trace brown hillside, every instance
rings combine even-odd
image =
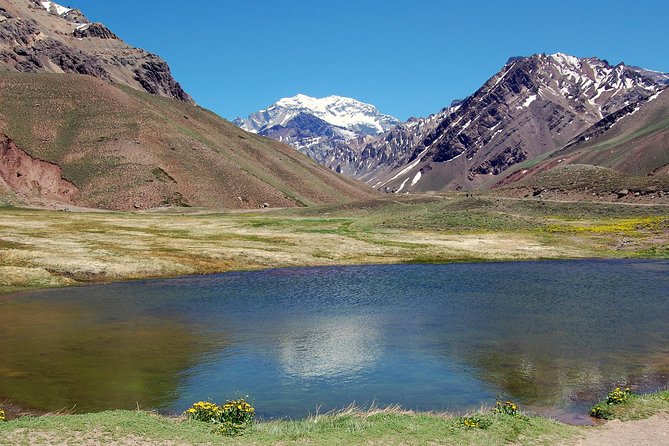
[[[600,124],[595,126],[588,132],[578,139],[576,143],[554,153],[551,158],[561,159],[569,163],[589,164],[612,168],[621,172],[631,175],[645,175],[661,171],[669,166],[669,88],[662,92],[652,101],[639,106],[632,106],[632,111],[609,128]]]
[[[546,189],[563,190],[590,189],[590,193],[607,193],[616,199],[627,196],[624,191],[635,192],[629,196],[662,196],[669,192],[669,88],[654,96],[653,100],[640,105],[633,104],[625,108],[615,120],[604,119],[580,135],[564,147],[544,156],[539,157],[519,165],[505,174],[496,186],[515,187],[532,187],[536,190]]]
[[[76,186],[77,192],[63,200],[81,206],[122,210],[170,205],[184,205],[217,208],[257,208],[265,203],[273,207],[295,206],[342,202],[370,197],[375,192],[360,183],[337,175],[286,145],[245,132],[207,110],[179,101],[151,95],[89,76],[66,74],[29,74],[0,72],[0,133],[6,134],[16,146],[35,160],[33,166],[57,164],[62,170],[62,178]],[[14,189],[23,200],[34,201],[34,192],[32,198]],[[39,173],[32,172],[31,177],[39,178]],[[49,200],[41,196],[43,205]]]

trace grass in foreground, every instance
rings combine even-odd
[[[23,445],[41,445],[66,444],[71,446],[86,445],[192,445],[213,444],[264,445],[288,444],[333,445],[461,445],[488,446],[512,444],[519,445],[575,445],[584,436],[598,445],[598,436],[606,427],[580,427],[567,425],[545,418],[484,411],[470,415],[486,428],[468,428],[464,418],[445,414],[417,413],[393,408],[372,410],[365,412],[352,408],[337,413],[313,416],[303,420],[283,420],[256,423],[240,437],[226,437],[212,433],[210,424],[178,418],[169,418],[142,411],[113,411],[94,414],[22,418],[0,424],[0,444]],[[669,390],[646,395],[633,395],[623,404],[614,405],[615,418],[625,421],[647,419],[659,414],[669,414]],[[657,428],[658,432],[666,432],[667,425],[651,425],[651,429]],[[617,429],[632,428],[624,424]],[[657,419],[664,424],[666,417]]]
[[[452,445],[502,445],[512,443],[531,445],[551,445],[579,437],[579,429],[543,418],[533,417],[516,417],[508,415],[486,413],[478,417],[491,423],[486,429],[468,428],[463,425],[462,418],[442,415],[406,412],[390,409],[364,413],[353,410],[327,415],[320,415],[297,421],[276,421],[257,423],[241,437],[230,438],[211,433],[210,424],[167,418],[144,412],[117,411],[92,414],[21,419],[0,425],[0,441],[16,445],[59,444],[77,445],[100,444],[177,444],[181,445],[212,444],[268,445],[283,444],[307,444],[330,445],[356,444],[411,445],[431,444]]]

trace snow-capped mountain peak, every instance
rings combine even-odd
[[[581,61],[577,57],[558,52],[549,56],[557,63],[564,65],[568,65],[579,68],[581,65]]]
[[[267,108],[252,114],[246,119],[237,118],[234,123],[245,130],[275,139],[290,145],[321,163],[340,173],[355,174],[346,167],[356,164],[359,160],[352,150],[351,145],[383,133],[400,123],[396,118],[380,113],[376,107],[351,98],[334,95],[322,98],[315,98],[300,93],[294,96],[281,99]]]
[[[352,136],[365,135],[374,135],[382,133],[398,124],[398,120],[392,116],[381,114],[375,106],[350,98],[335,95],[322,98],[314,98],[300,93],[292,97],[283,98],[265,109],[251,115],[246,119],[238,119],[234,122],[246,130],[257,133],[277,125],[284,125],[299,114],[304,113],[310,114],[334,126],[342,128],[352,132]]]

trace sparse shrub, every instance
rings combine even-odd
[[[610,405],[621,404],[627,401],[632,394],[631,389],[627,388],[623,390],[618,387],[612,391],[608,393],[607,398],[605,402]]]
[[[520,411],[518,405],[510,401],[503,402],[497,401],[495,407],[493,410],[494,413],[503,414],[514,416],[519,415]]]
[[[223,422],[221,423],[217,423],[213,429],[212,428],[212,433],[215,433],[231,437],[243,435],[244,431],[248,426],[248,424],[241,424],[229,422]]]
[[[190,420],[213,423],[214,425],[213,432],[223,434],[227,436],[235,436],[242,435],[245,429],[252,424],[255,417],[255,409],[243,398],[235,400],[227,401],[225,405],[221,406],[214,403],[201,401],[194,404],[191,408],[187,409],[184,413]]]
[[[191,420],[205,422],[219,422],[223,411],[221,407],[211,402],[200,401],[196,403],[190,408],[183,413]]]
[[[492,423],[492,421],[488,419],[478,416],[471,416],[469,417],[464,417],[458,420],[459,427],[469,429],[485,429],[489,427]]]
[[[614,418],[614,416],[610,406],[603,402],[597,404],[590,409],[589,416],[599,419],[609,420]]]
[[[236,425],[248,425],[253,422],[255,415],[255,409],[241,397],[241,399],[229,401],[222,408],[223,411],[222,420]]]
[[[607,398],[603,401],[593,406],[589,412],[590,416],[596,418],[609,420],[614,418],[614,414],[612,408],[612,406],[618,405],[627,402],[632,394],[631,388],[622,389],[618,387],[607,394]]]

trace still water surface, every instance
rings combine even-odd
[[[510,398],[536,412],[567,418],[583,412],[615,385],[632,385],[642,391],[669,385],[669,261],[557,261],[514,263],[370,266],[288,269],[159,280],[23,293],[0,298],[0,397],[39,409],[54,410],[75,406],[80,411],[140,407],[172,412],[182,411],[195,401],[250,395],[262,417],[302,417],[313,412],[341,408],[351,403],[389,405],[424,410],[466,410],[493,403],[497,397]]]

